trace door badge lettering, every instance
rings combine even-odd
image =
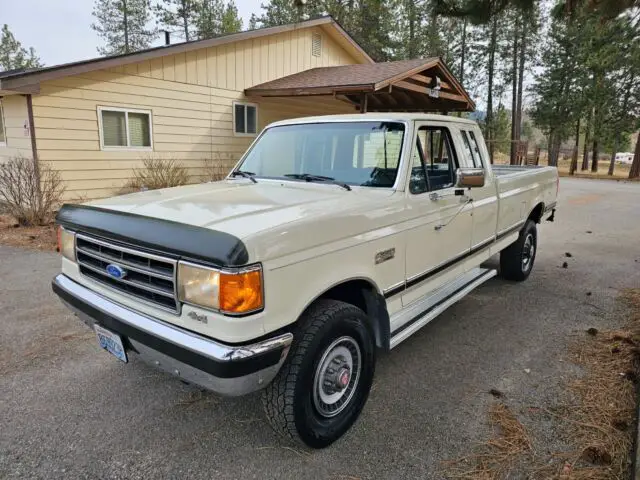
[[[375,263],[376,265],[392,259],[395,257],[395,248],[391,248],[391,249],[384,250],[379,252],[375,255]]]

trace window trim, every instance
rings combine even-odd
[[[7,130],[5,118],[4,113],[4,109],[2,100],[0,100],[0,120],[2,128],[3,141],[0,141],[0,147],[7,147]]]
[[[419,136],[418,134],[421,129],[430,130],[442,130],[445,134],[448,143],[451,148],[452,158],[455,167],[454,174],[457,169],[461,168],[454,140],[450,128],[446,126],[424,124],[415,126],[415,144],[413,148],[419,148],[419,156],[421,159],[423,171],[425,174],[425,182],[427,186],[427,190],[420,192],[411,192],[411,175],[413,167],[413,155],[410,159],[411,163],[409,167],[407,186],[407,190],[410,195],[416,196],[441,190],[445,190],[449,188],[455,188],[455,185],[451,187],[447,187],[443,189],[432,189],[428,176],[425,170],[426,158],[426,154],[422,146],[419,141]]]
[[[152,110],[137,109],[133,108],[128,108],[105,106],[98,106],[97,109],[100,147],[101,151],[154,151],[153,130],[153,118]],[[125,133],[127,144],[126,146],[104,146],[104,138],[102,114],[103,111],[125,112]],[[134,113],[147,114],[149,118],[149,132],[150,146],[131,146],[130,141],[128,113]]]
[[[232,101],[232,129],[234,136],[239,137],[256,137],[259,131],[258,126],[258,104],[249,102],[237,101]],[[236,131],[236,105],[242,105],[244,108],[244,119],[245,131],[244,133]],[[252,133],[247,133],[247,106],[254,107],[255,109],[255,118],[256,132]]]

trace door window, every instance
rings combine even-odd
[[[479,153],[475,151],[475,149],[471,147],[471,144],[468,137],[467,131],[461,130],[463,141],[467,155],[472,161],[473,166],[477,168],[481,168],[482,164],[480,160]]]
[[[416,153],[414,153],[410,186],[410,192],[415,193],[421,193],[425,191],[433,191],[453,187],[455,183],[455,175],[458,165],[448,129],[433,127],[421,127],[418,131],[417,138]]]

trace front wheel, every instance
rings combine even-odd
[[[505,279],[518,281],[522,281],[527,279],[533,267],[537,251],[537,232],[536,223],[532,220],[527,220],[521,231],[518,239],[502,251],[500,255],[500,268],[501,274]]]
[[[366,402],[372,384],[375,367],[375,345],[366,314],[360,309],[344,302],[332,300],[319,300],[301,318],[288,358],[274,381],[263,390],[262,398],[267,418],[276,432],[313,448],[324,448],[340,438],[358,418]]]

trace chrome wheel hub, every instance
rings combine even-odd
[[[345,336],[337,339],[329,345],[322,355],[315,374],[313,385],[313,397],[314,405],[319,414],[328,418],[335,416],[345,409],[355,393],[359,378],[362,362],[360,348],[357,342],[351,337]]]
[[[528,271],[531,267],[532,262],[535,254],[535,244],[533,236],[530,232],[525,239],[522,255],[522,269],[524,272]]]

